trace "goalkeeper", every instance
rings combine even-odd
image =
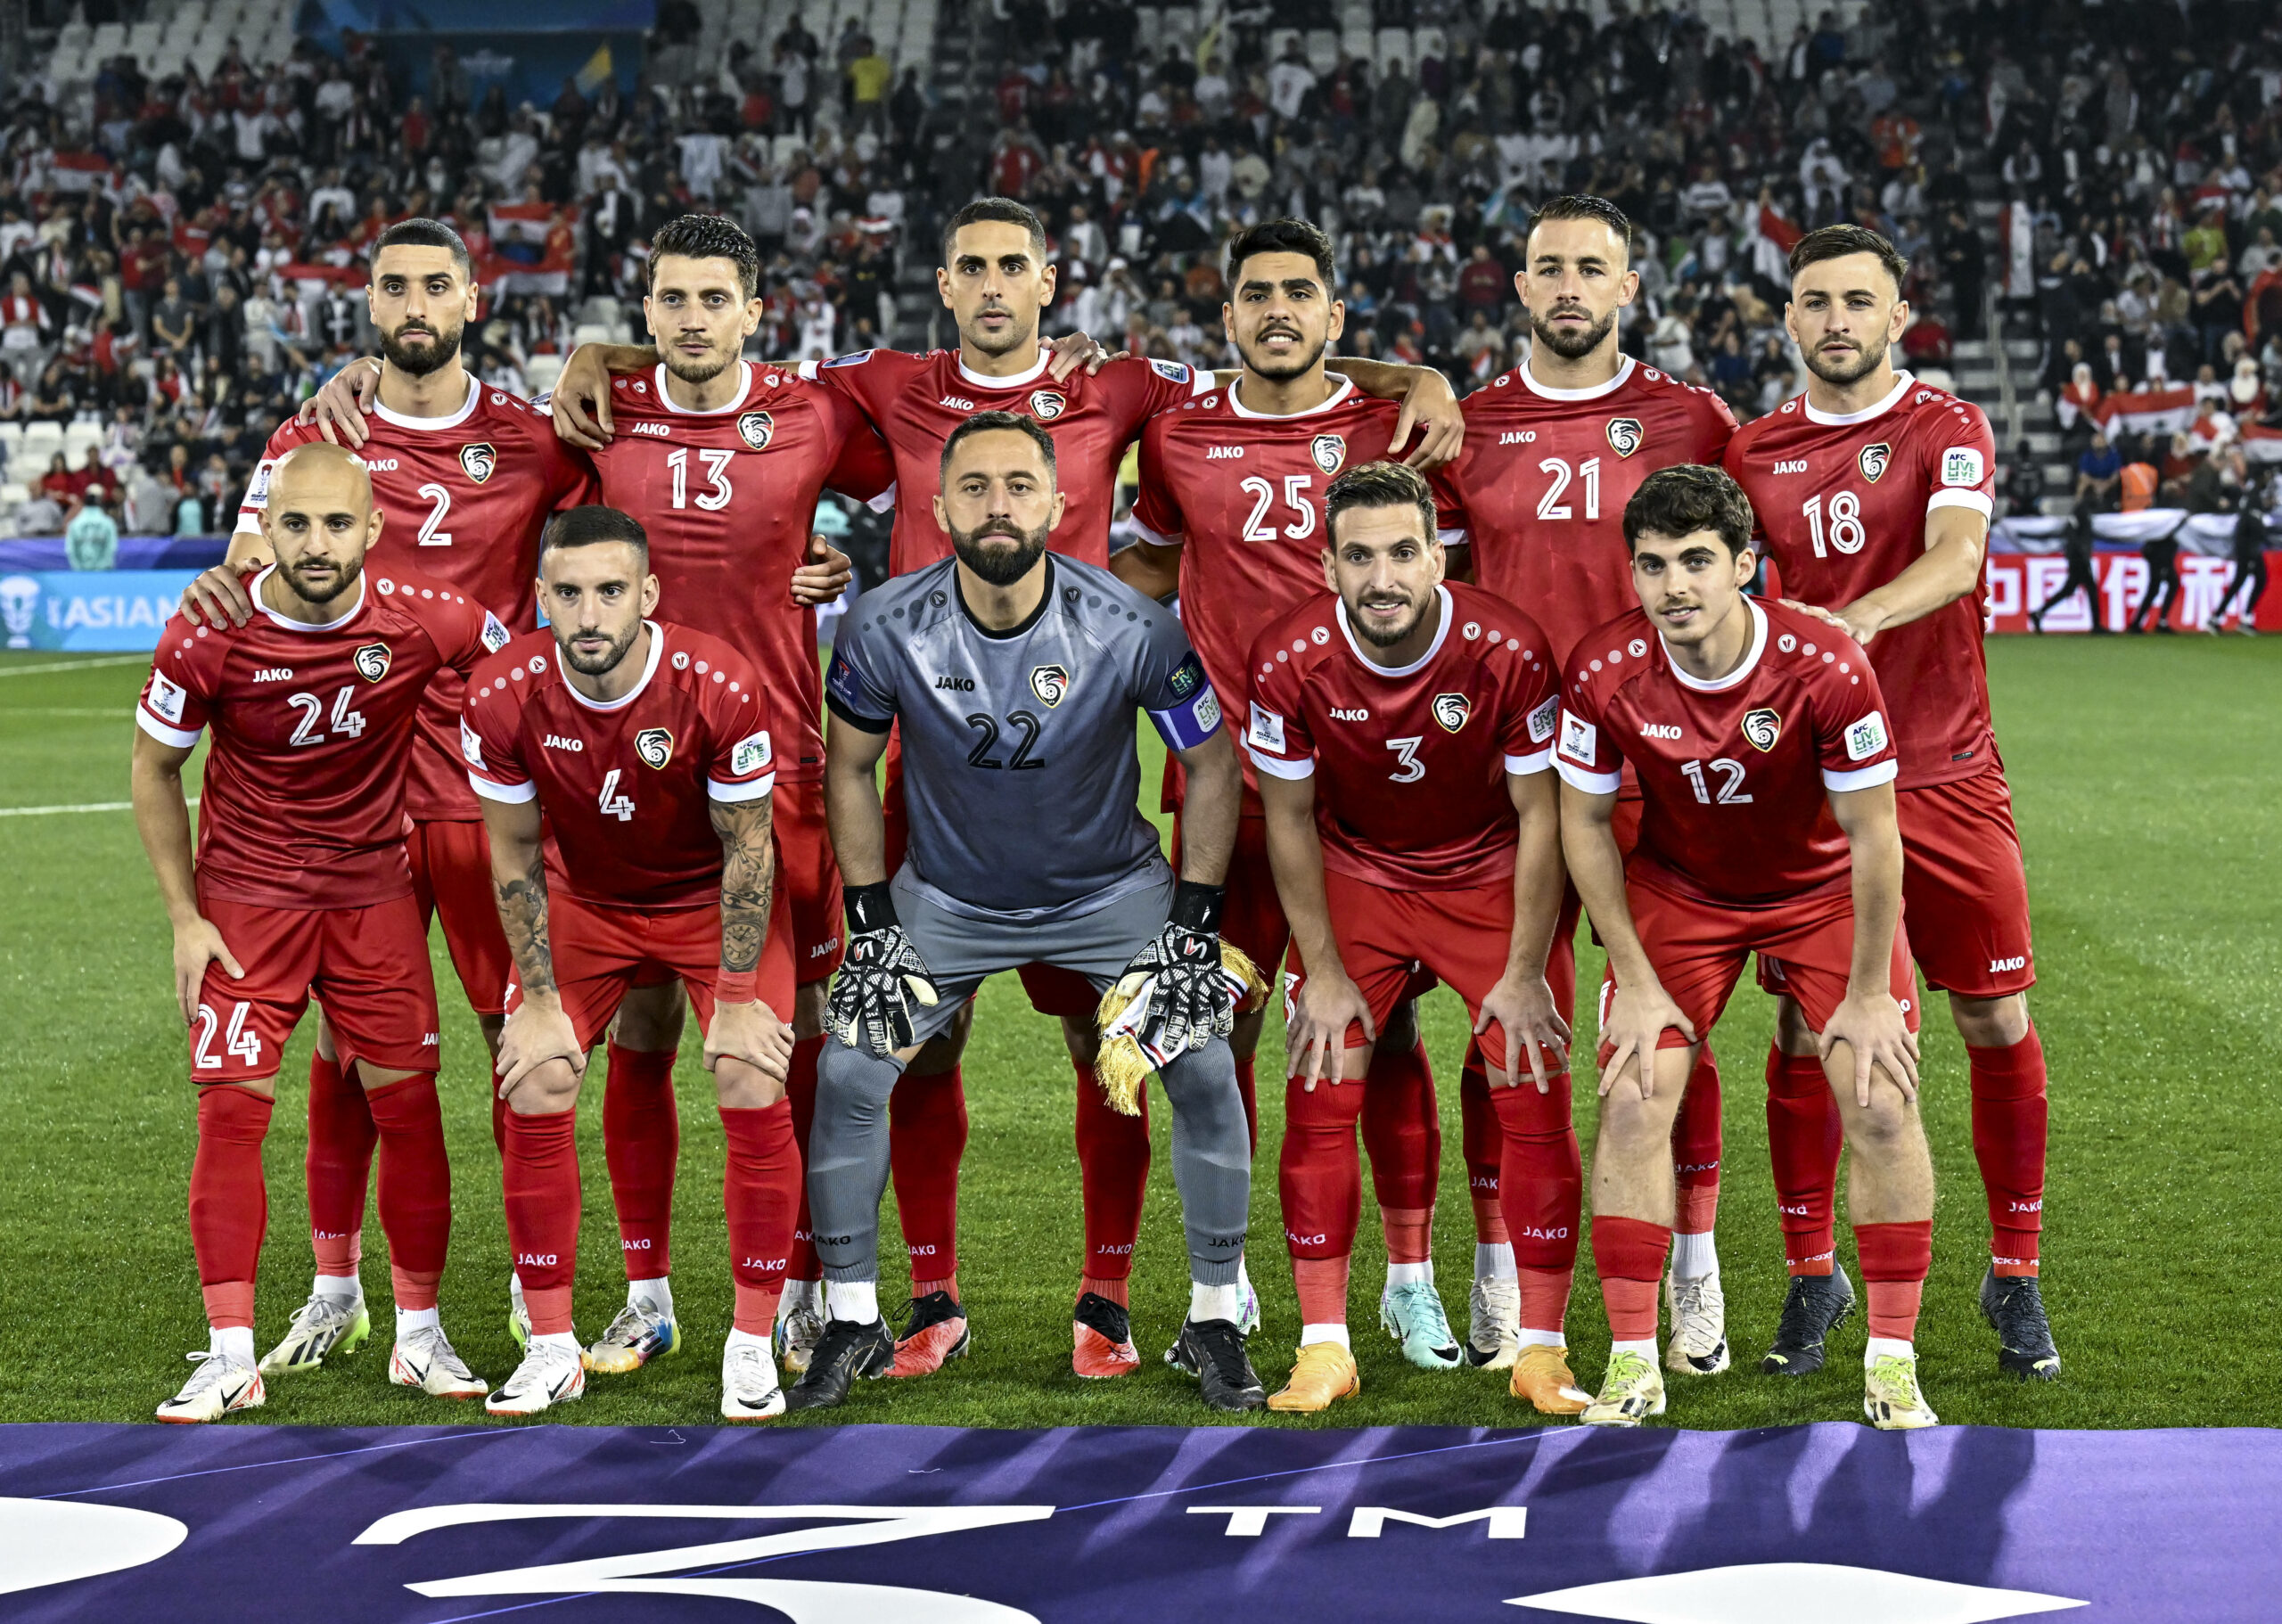
[[[1174,1353],[1215,1409],[1258,1409],[1265,1401],[1235,1321],[1251,1186],[1249,1136],[1228,1045],[1237,986],[1222,969],[1218,927],[1242,783],[1214,693],[1174,614],[1097,569],[1046,551],[1062,515],[1051,439],[1028,417],[996,412],[973,415],[946,439],[935,513],[955,556],[868,592],[841,624],[827,679],[826,813],[846,888],[850,943],[833,995],[807,1172],[816,1244],[825,1275],[826,1333],[787,1403],[793,1411],[841,1404],[857,1377],[885,1374],[896,1349],[876,1303],[878,1213],[888,1175],[888,1102],[907,1062],[992,973],[1036,961],[1062,967],[1132,997],[1116,1023],[1153,1056],[1173,1114],[1172,1151],[1191,1258],[1192,1299]],[[1133,714],[1144,709],[1190,775],[1178,882],[1139,805]],[[900,728],[908,860],[889,879],[875,771],[891,727]]]

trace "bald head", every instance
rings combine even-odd
[[[356,586],[366,551],[382,529],[382,515],[375,509],[370,476],[363,462],[343,447],[320,441],[294,448],[273,465],[260,524],[278,565],[272,585],[300,602],[280,601],[271,605],[289,614],[325,610]]]

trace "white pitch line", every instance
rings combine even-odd
[[[144,653],[120,656],[111,656],[78,660],[67,660],[17,666],[0,665],[0,677],[12,677],[133,664],[149,665],[152,658]]]
[[[32,807],[0,808],[0,817],[14,817],[111,812],[132,809],[133,802],[127,800],[93,803],[81,803]],[[194,807],[199,804],[200,797],[191,796],[186,798],[188,805]]]
[[[131,718],[134,714],[134,708],[103,707],[21,707],[0,705],[0,720],[16,718],[37,717],[42,718]]]

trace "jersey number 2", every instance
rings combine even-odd
[[[1732,759],[1714,759],[1709,765],[1712,773],[1719,775],[1720,782],[1715,791],[1708,787],[1703,763],[1691,760],[1682,764],[1681,770],[1687,778],[1699,804],[1751,804],[1753,797],[1741,791],[1747,772],[1743,764]]]
[[[1010,759],[1002,760],[992,753],[999,740],[998,720],[984,713],[970,714],[965,720],[981,734],[968,759],[971,766],[987,769],[1022,770],[1044,767],[1045,763],[1030,755],[1042,725],[1036,714],[1022,710],[1011,713],[1005,720],[1022,734]]]

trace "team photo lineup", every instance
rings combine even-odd
[[[957,348],[782,363],[745,355],[762,317],[760,253],[730,219],[687,213],[650,241],[644,345],[582,344],[535,401],[480,382],[461,355],[481,292],[455,229],[415,217],[378,234],[365,296],[380,341],[269,439],[223,562],[197,578],[162,634],[135,717],[133,811],[168,924],[197,1122],[187,1219],[210,1342],[160,1421],[218,1422],[373,1337],[360,1262],[371,1180],[394,1306],[390,1383],[528,1418],[720,1338],[720,1418],[749,1423],[819,1409],[893,1422],[898,1381],[955,1384],[973,1340],[956,1261],[968,1120],[962,1071],[983,980],[1007,970],[1063,1036],[1082,1201],[1052,1243],[1071,1251],[1070,1373],[1101,1382],[1173,1366],[1209,1411],[1312,1414],[1370,1425],[1358,1339],[1479,1392],[1478,1425],[1686,1422],[1692,1384],[1814,1376],[1847,1321],[1866,1331],[1859,1415],[1882,1431],[1936,1426],[1945,1370],[1917,1357],[1919,1316],[1977,1320],[1983,1358],[2029,1384],[2063,1374],[2039,1278],[2048,1118],[2026,876],[1990,709],[1982,608],[1999,459],[1982,409],[1896,365],[1909,264],[1877,231],[1834,224],[1797,238],[1783,322],[1807,370],[1803,391],[1740,428],[1723,399],[1621,350],[1619,325],[1639,288],[1634,227],[1608,200],[1562,194],[1536,208],[1512,283],[1532,338],[1528,357],[1460,401],[1435,370],[1344,356],[1340,244],[1301,219],[1247,225],[1224,248],[1226,335],[1242,366],[1218,373],[1040,333],[1058,290],[1044,225],[1022,202],[985,197],[944,223],[936,281]],[[520,1363],[479,1374],[456,1352],[438,1306],[456,1206],[444,1118],[471,1057],[447,1054],[439,1000],[464,997],[485,1045],[510,1255],[497,1259]],[[1724,1107],[1753,1108],[1707,1041],[1747,971],[1777,1010],[1763,1095],[1777,1208],[1729,1218],[1780,1241],[1788,1291],[1773,1323],[1729,1325],[1716,1244]],[[671,1073],[693,1019],[726,1146],[718,1193],[735,1303],[726,1326],[677,1314],[669,1257],[680,1131]],[[291,1315],[254,1291],[271,1210],[262,1160],[288,1040],[306,1023],[310,1292]],[[1475,1264],[1464,1290],[1433,1271],[1441,1119],[1418,1005],[1446,986],[1471,1023],[1457,1078]],[[1918,1038],[1927,1019],[1962,1038],[1982,1208],[1938,1234]],[[1151,1092],[1162,1094],[1190,1292],[1178,1321],[1144,1323],[1130,1290],[1149,1178]],[[582,1095],[605,1160],[628,1290],[607,1326],[575,1328]],[[863,579],[811,520],[826,491],[893,514],[886,579]],[[1282,1271],[1251,1204],[1271,1169],[1298,1323],[1264,1322],[1254,1278]],[[1350,1302],[1367,1155],[1387,1256],[1377,1311]],[[1986,1252],[1976,1300],[1925,1292],[1937,1243]],[[912,1278],[881,1280],[882,1206],[891,1185]],[[1129,455],[1132,545],[1111,547]],[[1580,977],[1579,931],[1605,951],[1605,975]],[[1605,1319],[1571,1308],[1580,1259]],[[433,923],[458,985],[436,986]],[[1166,767],[1145,783],[1144,719]]]

